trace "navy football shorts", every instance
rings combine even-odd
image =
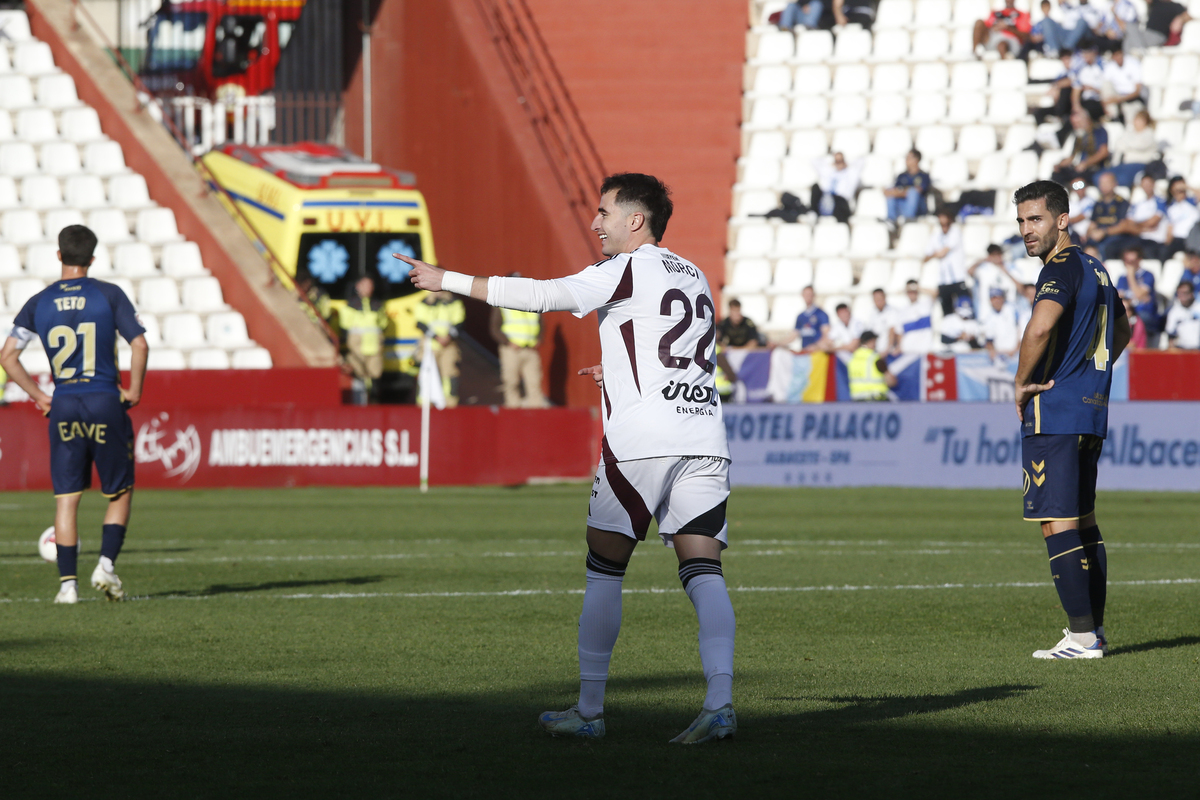
[[[1093,512],[1095,507],[1097,467],[1104,440],[1092,434],[1039,434],[1022,439],[1023,465],[1024,520],[1043,522],[1081,518]]]
[[[76,494],[90,488],[93,462],[99,475],[102,492],[111,499],[132,488],[134,483],[133,431],[131,421],[118,394],[95,392],[80,394],[57,394],[53,396],[49,418],[50,460],[53,488],[56,496]]]

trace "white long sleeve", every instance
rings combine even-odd
[[[538,280],[527,278],[489,277],[487,303],[492,306],[516,310],[537,312],[566,311],[578,314],[582,311],[579,301],[566,285],[567,279]]]

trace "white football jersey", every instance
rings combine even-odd
[[[722,410],[715,386],[715,308],[708,282],[702,270],[666,249],[645,243],[631,254],[621,254],[556,281],[574,296],[578,318],[597,310],[601,343],[603,372],[602,409],[605,436],[604,459],[609,462],[668,456],[729,456]]]

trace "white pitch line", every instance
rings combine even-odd
[[[225,598],[294,600],[323,599],[327,600],[392,598],[401,599],[478,598],[582,595],[584,589],[544,590],[521,589],[517,590],[482,592],[358,592],[265,594],[254,592],[226,592],[216,595],[200,595],[130,596],[129,601],[172,600],[200,601]],[[969,584],[955,583],[890,585],[835,585],[786,587],[752,586],[736,586],[728,588],[731,593],[799,593],[822,592],[969,590],[1000,588],[1043,588],[1052,586],[1051,582],[999,582]],[[1108,586],[1167,586],[1200,584],[1200,578],[1112,581]],[[665,588],[654,587],[643,589],[623,589],[621,594],[638,595],[676,594],[682,591],[679,587]],[[41,598],[0,598],[0,604],[51,602]],[[99,598],[81,598],[80,602],[91,601]]]

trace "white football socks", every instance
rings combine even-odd
[[[590,719],[602,714],[605,689],[611,657],[620,630],[622,607],[622,576],[605,575],[588,568],[586,589],[579,624],[578,645],[581,685],[578,707],[581,716]]]
[[[690,579],[685,590],[696,610],[699,626],[699,652],[708,687],[703,707],[709,710],[716,710],[732,702],[733,660],[736,622],[732,606],[723,576],[719,574],[700,574]]]
[[[77,589],[77,579],[68,579],[70,580],[60,581],[60,591],[68,589]]]
[[[99,559],[99,565],[107,574],[115,574],[115,568],[112,560],[106,556],[101,556]]]

